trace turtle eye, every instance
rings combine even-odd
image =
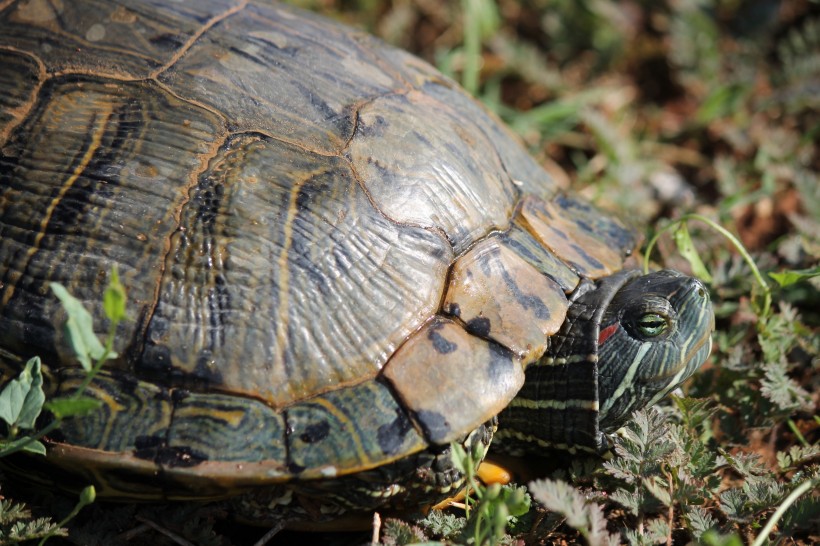
[[[664,298],[653,295],[649,295],[642,298],[625,309],[621,322],[631,336],[640,341],[659,341],[672,333],[675,328],[676,313],[669,301]]]
[[[656,337],[664,333],[668,329],[669,325],[668,321],[661,315],[657,313],[649,312],[640,316],[636,322],[637,330],[644,336],[648,338]]]

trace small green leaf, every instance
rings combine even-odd
[[[814,277],[820,276],[820,266],[818,266],[813,268],[800,270],[786,270],[778,273],[770,272],[769,276],[777,282],[783,288]]]
[[[697,506],[686,506],[684,516],[689,525],[689,530],[697,540],[706,532],[717,527],[718,523],[716,519],[708,511],[701,507]]]
[[[467,456],[466,451],[459,443],[453,442],[451,445],[451,459],[455,468],[464,474],[469,475],[472,470],[470,457]]]
[[[531,504],[531,498],[526,488],[522,486],[517,487],[509,485],[502,488],[502,496],[511,516],[515,517],[519,517],[525,514],[529,511]]]
[[[672,503],[671,493],[665,488],[664,484],[659,483],[659,480],[656,476],[651,478],[645,478],[642,480],[644,488],[665,506],[669,507]]]
[[[85,415],[94,411],[102,407],[102,402],[96,399],[88,397],[80,397],[78,398],[58,398],[51,400],[45,404],[45,408],[51,412],[56,418],[61,419],[73,416]]]
[[[103,307],[107,317],[114,323],[118,323],[125,318],[126,298],[125,290],[119,279],[117,268],[113,267],[110,281],[104,292],[103,301]]]
[[[23,370],[17,378],[9,382],[0,393],[0,417],[10,426],[14,426],[25,429],[32,429],[42,409],[45,397],[42,387],[43,383],[40,360],[37,356],[27,362]]]
[[[426,517],[418,522],[418,525],[425,530],[428,534],[441,537],[445,539],[451,539],[462,533],[466,526],[468,520],[464,517],[457,517],[456,515],[437,510],[431,510]]]
[[[45,447],[42,443],[27,436],[10,441],[0,441],[0,452],[6,454],[18,451],[23,451],[44,456],[46,453]]]
[[[674,233],[674,239],[678,249],[682,256],[689,262],[695,276],[696,276],[708,283],[712,283],[712,278],[694,247],[692,240],[685,222],[681,222],[679,226]]]
[[[396,545],[413,544],[417,544],[426,541],[426,537],[420,528],[395,518],[387,518],[382,527],[381,540],[380,544],[392,544]],[[431,513],[438,513],[434,509]]]
[[[93,330],[93,320],[91,315],[79,300],[74,297],[59,283],[50,283],[51,289],[60,300],[69,317],[66,323],[66,330],[73,349],[83,368],[87,371],[92,370],[92,361],[102,358],[105,353],[105,349]]]
[[[566,518],[566,524],[578,530],[585,538],[590,545],[618,544],[616,537],[609,535],[606,526],[607,522],[602,509],[599,505],[586,499],[582,493],[570,485],[560,480],[540,479],[529,484],[529,488],[534,498],[545,506],[548,510],[559,513]]]

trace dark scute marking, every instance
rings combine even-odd
[[[594,257],[588,253],[585,249],[576,243],[573,243],[572,246],[579,254],[583,256],[587,263],[589,265],[596,269],[599,268],[603,269],[604,265]]]
[[[444,245],[435,245],[430,255],[432,257],[437,261],[447,258],[449,262],[449,255],[447,254],[448,250],[446,249]]]
[[[413,135],[414,139],[421,143],[421,148],[430,149],[434,149],[437,147],[430,142],[428,138],[423,134],[417,131],[413,131]],[[446,145],[450,150],[454,157],[459,157],[460,152],[459,148],[452,143],[446,143]]]
[[[456,317],[460,317],[461,315],[460,304],[454,302],[449,304],[445,310],[445,312],[451,315]]]
[[[134,441],[135,447],[133,452],[134,456],[140,459],[154,461],[160,449],[162,449],[165,444],[165,440],[164,436],[156,435],[142,435],[136,437]]]
[[[194,370],[192,379],[196,381],[204,382],[204,384],[223,384],[223,380],[222,375],[217,366],[212,365],[214,360],[211,350],[203,349],[197,357],[197,361]]]
[[[171,398],[175,404],[183,401],[187,399],[190,395],[189,391],[185,389],[173,389],[172,391]]]
[[[458,346],[454,343],[444,338],[438,331],[443,325],[437,325],[429,330],[427,337],[432,343],[435,350],[441,354],[448,354],[457,350]]]
[[[378,429],[377,434],[377,440],[380,448],[385,455],[394,455],[398,453],[404,441],[406,434],[411,430],[412,426],[408,418],[402,411],[397,409],[396,412],[396,418],[388,424],[381,425]]]
[[[304,98],[313,106],[315,110],[321,114],[323,118],[334,126],[339,134],[344,135],[349,135],[353,127],[353,121],[354,111],[350,108],[345,108],[342,112],[338,112],[331,107],[326,101],[322,100],[319,94],[314,90],[298,80],[291,80],[291,84],[299,90]]]
[[[536,317],[541,320],[549,320],[551,314],[549,309],[545,303],[537,295],[524,293],[518,285],[515,279],[509,273],[506,269],[502,269],[502,275],[505,283],[511,291],[519,304],[525,309],[532,309]]]
[[[463,148],[457,143],[448,141],[443,144],[446,150],[450,156],[455,157],[460,157],[463,153]],[[417,132],[414,132],[414,137],[420,140],[422,144],[428,147],[433,147],[429,140]],[[439,146],[443,145],[440,142],[438,145]],[[464,141],[460,142],[464,144]]]
[[[256,56],[243,49],[239,49],[235,47],[230,47],[229,50],[231,53],[248,60],[259,66],[265,66],[269,64],[266,60],[258,56]]]
[[[593,227],[588,224],[585,220],[580,219],[576,219],[575,222],[580,228],[588,233],[593,234],[595,233]]]
[[[122,373],[118,380],[119,387],[121,391],[127,394],[134,394],[139,386],[139,381],[135,377],[131,375],[126,373]]]
[[[165,441],[164,437],[159,435],[140,435],[135,438],[135,448],[138,450],[156,448],[160,447],[164,445]]]
[[[543,214],[546,218],[553,219],[554,217],[551,211],[548,207],[539,207],[539,212],[543,213]]]
[[[357,130],[362,136],[367,138],[380,137],[384,135],[385,131],[389,126],[389,122],[381,115],[377,115],[370,123],[365,123],[360,120]]]
[[[280,45],[273,39],[268,39],[263,36],[257,37],[249,36],[245,38],[248,42],[261,45],[261,47],[266,49],[271,48],[277,51],[277,56],[285,56],[293,58],[297,55],[300,50],[300,47],[291,45]],[[278,67],[283,67],[282,63],[273,58],[271,55],[266,55],[266,62],[270,63]]]
[[[488,375],[491,381],[507,384],[509,380],[514,374],[514,368],[513,355],[511,351],[500,345],[492,342],[489,344],[490,354],[490,359],[488,367]]]
[[[224,276],[220,273],[215,276],[215,287],[208,290],[208,304],[210,320],[209,337],[210,349],[224,346],[225,342],[225,325],[231,310],[231,301],[230,294]]]
[[[310,278],[311,282],[319,291],[323,295],[329,295],[331,291],[328,278],[323,272],[315,260],[310,257],[313,250],[309,241],[299,237],[295,237],[292,241],[291,251],[288,256],[289,263],[295,271],[299,271],[300,275],[306,276]],[[310,220],[306,218],[297,217],[294,223],[294,233],[309,232],[311,228],[307,225]],[[346,252],[343,250],[334,250],[334,260],[339,263],[340,258],[339,254]]]
[[[170,468],[186,468],[195,466],[209,459],[204,454],[198,453],[186,446],[180,447],[161,447],[157,452],[155,462],[162,466]]]
[[[150,341],[154,343],[161,343],[162,339],[168,334],[170,327],[170,323],[167,318],[157,315],[155,315],[151,321],[151,327],[149,333]]]
[[[584,211],[592,211],[592,207],[589,203],[571,198],[565,194],[560,194],[555,198],[555,202],[561,209],[565,210],[578,209]]]
[[[156,345],[150,343],[146,345],[141,361],[141,365],[147,369],[153,371],[160,371],[171,372],[171,361],[170,350],[167,346],[161,345]]]
[[[326,438],[330,431],[330,425],[326,420],[321,422],[312,424],[307,426],[304,431],[299,437],[304,443],[311,444],[318,442]]]
[[[568,234],[563,231],[559,229],[553,229],[552,232],[555,235],[565,240],[569,241],[569,237]]]
[[[299,212],[308,211],[315,207],[310,206],[315,205],[317,198],[321,198],[321,193],[330,189],[328,184],[306,183],[300,187],[297,193],[295,201],[296,207]],[[311,182],[316,182],[315,179]]]
[[[488,337],[490,333],[491,329],[491,323],[489,319],[485,317],[476,317],[467,322],[466,326],[469,331],[481,337]]]
[[[417,413],[418,420],[421,424],[425,434],[431,441],[438,442],[447,437],[450,431],[450,426],[445,416],[435,411],[422,410]]]
[[[478,257],[476,264],[484,276],[489,277],[493,276],[493,270],[491,266],[498,258],[500,253],[498,248],[493,248],[485,252],[482,252]]]
[[[172,51],[181,48],[184,44],[185,40],[178,34],[165,33],[150,37],[149,41],[160,49],[166,51]]]
[[[507,246],[517,254],[526,260],[531,262],[538,261],[538,258],[532,253],[531,249],[522,244],[521,242],[511,237],[507,236],[504,239],[504,244]]]
[[[305,466],[300,465],[296,463],[291,462],[287,464],[287,468],[289,472],[293,475],[297,475],[303,472],[306,468]]]

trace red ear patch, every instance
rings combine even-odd
[[[609,337],[617,331],[620,323],[616,322],[611,325],[601,330],[599,335],[598,342],[599,346],[604,344]]]

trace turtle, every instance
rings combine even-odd
[[[0,365],[3,384],[14,378],[31,356],[40,355],[49,397],[75,392],[85,377],[63,328],[67,316],[48,287],[59,282],[89,309],[98,327],[107,327],[100,296],[115,267],[128,291],[129,314],[115,329],[116,356],[82,391],[101,402],[101,410],[66,420],[46,438],[47,457],[23,458],[17,471],[58,475],[60,485],[94,484],[100,497],[118,500],[229,501],[237,512],[260,521],[333,519],[347,512],[419,507],[452,493],[464,483],[448,452],[455,441],[480,461],[491,447],[515,453],[546,453],[553,448],[601,453],[634,410],[655,403],[698,369],[710,352],[714,318],[706,287],[697,279],[668,269],[643,274],[632,266],[636,229],[569,190],[534,160],[508,128],[450,79],[425,62],[358,30],[269,0],[214,0],[188,3],[145,0],[78,0],[60,3],[11,0],[0,7]]]

